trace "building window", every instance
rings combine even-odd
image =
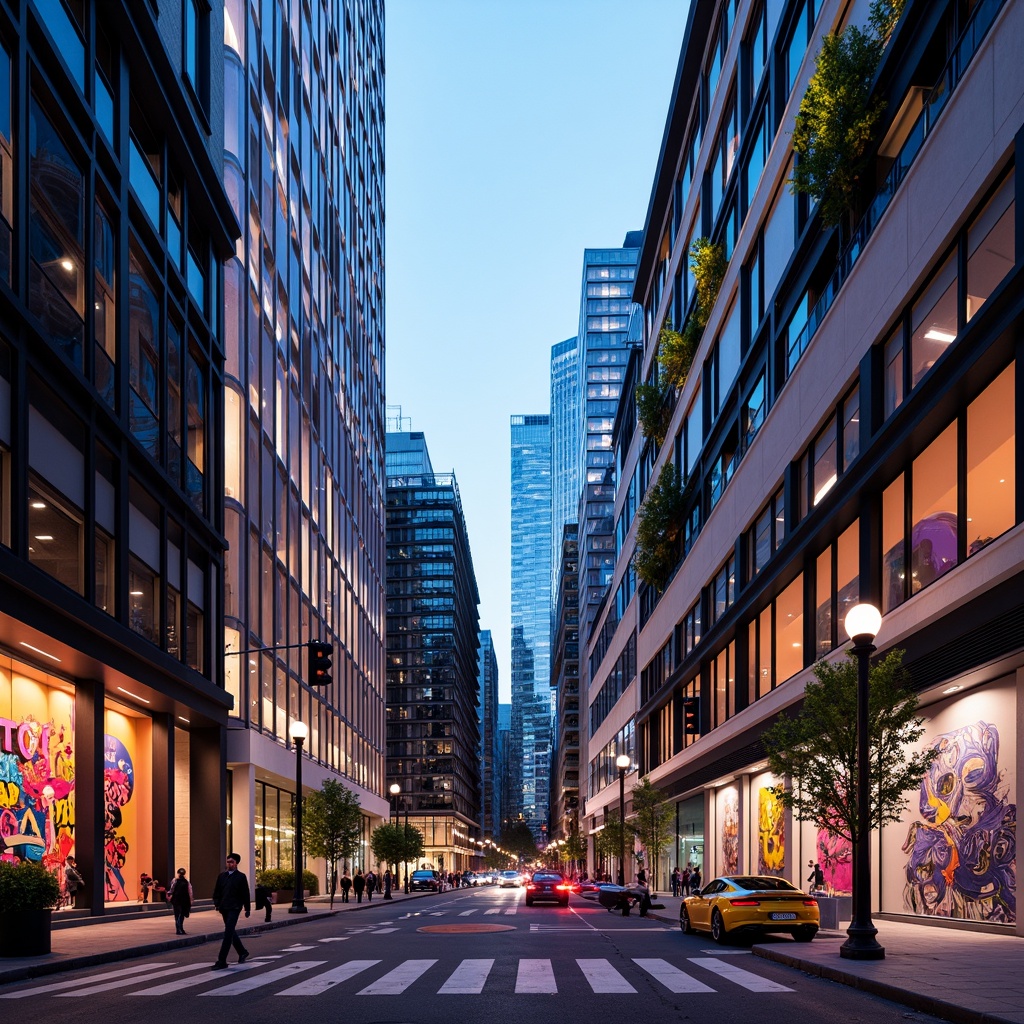
[[[129,628],[153,643],[159,645],[161,641],[158,618],[159,602],[159,577],[156,572],[132,553],[129,557],[129,592],[128,596],[129,618]]]
[[[836,417],[832,416],[813,443],[813,503],[815,507],[835,485],[838,477]]]
[[[10,285],[14,219],[13,204],[13,188],[12,98],[11,81],[12,65],[10,55],[4,46],[0,44],[0,279]]]
[[[904,585],[905,577],[904,477],[901,473],[883,492],[882,497],[883,598],[883,614],[887,613],[905,601]]]
[[[116,317],[115,288],[116,244],[112,220],[98,198],[95,204],[93,249],[94,253],[94,299],[93,322],[94,346],[94,384],[102,399],[113,408],[116,400]]]
[[[911,561],[911,593],[915,593],[955,566],[958,561],[957,474],[957,425],[954,421],[913,462]]]
[[[801,574],[777,597],[775,604],[775,677],[779,684],[804,668],[803,630],[803,575]]]
[[[735,642],[725,647],[710,664],[712,692],[714,696],[712,728],[723,725],[735,711]]]
[[[966,320],[969,322],[1015,264],[1015,221],[1014,176],[1011,174],[968,229],[967,293]]]
[[[763,370],[758,376],[745,401],[742,412],[743,420],[743,433],[744,451],[749,447],[764,421],[766,414],[766,374]]]
[[[846,471],[855,460],[860,452],[860,417],[859,386],[855,386],[853,390],[844,401],[842,409],[842,431],[843,453],[842,469]]]
[[[957,337],[957,269],[955,251],[932,278],[923,293],[913,306],[911,316],[911,388],[915,387]]]
[[[847,611],[859,601],[859,522],[854,522],[834,543],[829,545],[816,560],[816,659],[825,656],[839,643],[845,642],[846,636],[843,625]]]
[[[96,527],[94,535],[94,605],[111,616],[115,614],[114,588],[115,582],[115,550],[113,538],[100,527]]]
[[[55,498],[34,475],[30,474],[28,493],[29,503],[27,520],[28,530],[28,561],[80,595],[84,594],[84,518],[80,510],[76,509],[65,500]]]
[[[1015,426],[1015,364],[1010,364],[967,409],[966,536],[968,558],[1015,524]]]
[[[886,419],[902,404],[904,397],[904,361],[903,328],[901,323],[883,347],[884,368],[884,381],[883,414]]]
[[[154,458],[159,458],[160,448],[159,426],[160,336],[160,307],[151,272],[133,246],[130,255],[129,269],[130,277],[129,322],[130,429],[145,450]]]
[[[757,618],[750,621],[748,625],[748,703],[752,703],[769,692],[775,685],[775,678],[772,669],[772,640],[773,636],[772,621],[773,604],[763,609]]]

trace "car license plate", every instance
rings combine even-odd
[[[786,912],[774,912],[770,914],[771,920],[795,920],[797,916],[796,913]]]

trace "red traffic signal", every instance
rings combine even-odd
[[[319,641],[309,641],[307,645],[308,651],[308,682],[310,686],[326,686],[332,682],[331,672],[332,666],[332,645]]]
[[[700,698],[696,696],[690,696],[683,699],[682,709],[683,717],[683,730],[685,735],[700,735]]]

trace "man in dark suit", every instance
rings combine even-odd
[[[224,919],[225,929],[218,959],[211,970],[222,970],[228,967],[226,958],[232,945],[238,953],[238,963],[243,964],[250,955],[235,932],[239,915],[243,909],[246,918],[250,917],[250,895],[248,879],[245,874],[238,870],[240,855],[236,853],[229,853],[226,859],[226,871],[219,874],[213,893],[213,901],[217,910]]]

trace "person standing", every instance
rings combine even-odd
[[[691,875],[690,882],[691,892],[694,894],[698,894],[701,886],[701,873],[699,865],[694,867]]]
[[[270,922],[272,917],[272,891],[269,887],[257,884],[255,887],[255,910],[265,909],[265,922]]]
[[[184,919],[190,916],[190,910],[193,900],[193,893],[191,885],[186,876],[185,868],[179,868],[168,894],[168,898],[174,914],[176,934],[181,935],[186,934],[183,925]]]
[[[145,904],[149,902],[149,894],[150,890],[153,885],[153,878],[146,872],[141,872],[140,877],[141,902]]]
[[[342,903],[349,903],[349,893],[352,887],[353,883],[352,879],[349,875],[347,869],[345,869],[340,880],[340,886],[342,894]]]
[[[238,954],[238,964],[244,963],[250,954],[236,934],[236,927],[239,915],[243,910],[246,918],[250,917],[250,896],[248,878],[238,868],[241,859],[238,853],[229,853],[226,859],[226,870],[219,875],[215,885],[212,898],[216,909],[224,919],[225,929],[218,958],[211,970],[222,970],[228,967],[226,958],[232,945]]]
[[[683,897],[690,896],[690,888],[691,870],[688,863],[681,874],[681,893]]]
[[[376,888],[377,880],[375,873],[370,868],[365,877],[365,882],[367,898],[367,902],[372,902],[372,896]]]
[[[383,880],[384,887],[383,894],[383,899],[388,900],[394,899],[392,895],[393,876],[389,866],[384,873]]]
[[[71,908],[74,908],[75,902],[75,898],[78,888],[84,885],[84,880],[77,868],[77,863],[75,858],[69,855],[66,859],[65,866],[65,879],[67,891]]]
[[[677,897],[680,895],[681,877],[678,866],[674,866],[671,876],[672,897]]]
[[[366,885],[366,881],[361,869],[357,869],[352,881],[357,903],[361,903],[363,895]]]

